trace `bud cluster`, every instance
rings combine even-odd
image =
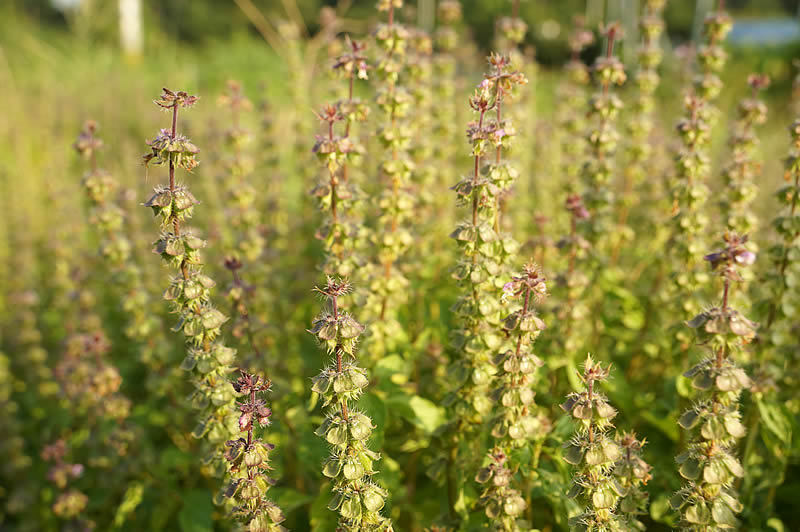
[[[640,517],[647,514],[647,505],[649,494],[643,489],[652,477],[650,472],[652,468],[641,456],[641,451],[647,441],[639,440],[633,432],[624,432],[617,435],[617,442],[621,451],[621,455],[614,468],[614,474],[617,483],[624,490],[618,506],[619,519],[623,529],[633,531],[641,531],[646,530],[645,524],[641,522]]]
[[[262,428],[269,426],[272,412],[265,402],[259,395],[269,391],[272,383],[259,376],[240,371],[240,377],[231,384],[237,395],[245,396],[245,400],[238,403],[239,414],[238,425],[240,432],[246,433],[246,437],[240,437],[226,442],[227,450],[224,456],[228,463],[230,483],[223,494],[234,503],[232,514],[243,524],[248,532],[281,532],[286,530],[280,524],[284,519],[283,513],[277,505],[267,498],[267,492],[275,481],[266,474],[271,469],[269,453],[274,449],[273,445],[253,436],[256,425]]]
[[[485,530],[516,532],[530,529],[526,521],[519,519],[528,506],[520,491],[513,486],[514,475],[515,471],[508,466],[509,456],[503,448],[496,446],[488,452],[488,465],[480,469],[475,477],[475,481],[486,486],[478,502],[485,508],[485,514],[490,520],[491,526]]]
[[[365,328],[339,306],[339,298],[350,292],[349,282],[328,277],[324,287],[315,289],[326,299],[326,309],[314,319],[310,333],[314,334],[332,360],[313,380],[312,390],[321,397],[326,417],[315,433],[330,445],[330,454],[323,467],[322,473],[332,480],[334,496],[327,508],[340,514],[338,530],[388,532],[393,530],[391,521],[380,514],[389,493],[371,479],[377,472],[373,467],[380,454],[369,449],[367,442],[374,428],[370,418],[352,407],[369,384],[368,372],[356,364],[355,352],[359,337]]]
[[[754,130],[756,126],[763,125],[767,118],[767,107],[758,94],[769,85],[769,78],[764,75],[751,74],[748,78],[748,84],[751,89],[751,94],[739,102],[737,109],[737,118],[728,141],[731,150],[730,160],[724,167],[722,175],[726,190],[725,196],[721,203],[721,211],[727,222],[728,229],[743,234],[752,234],[757,228],[757,218],[752,211],[752,206],[757,196],[758,190],[755,180],[761,175],[761,164],[756,160],[759,143],[759,139]]]
[[[727,13],[721,10],[709,11],[704,21],[703,43],[698,47],[696,58],[701,71],[694,80],[694,89],[701,98],[710,103],[717,99],[722,89],[723,84],[719,76],[723,69],[728,58],[728,54],[721,44],[733,27],[733,21]],[[717,111],[712,111],[713,116]],[[724,0],[720,0],[721,5]],[[716,118],[712,116],[712,121]]]
[[[705,259],[722,278],[724,287],[722,303],[697,315],[687,324],[697,332],[698,342],[709,350],[710,355],[685,373],[697,394],[694,405],[679,418],[679,425],[692,436],[687,450],[678,456],[679,472],[684,479],[684,487],[674,495],[671,501],[673,508],[680,511],[683,525],[686,529],[706,531],[738,527],[735,514],[743,510],[734,488],[735,481],[744,476],[744,469],[735,454],[736,442],[746,434],[738,408],[741,391],[750,387],[751,382],[744,370],[738,367],[735,360],[755,336],[756,325],[728,305],[731,284],[741,278],[737,269],[754,263],[755,254],[746,248],[747,238],[728,232],[724,237],[725,246],[722,250],[706,255]]]
[[[89,501],[88,496],[76,488],[69,486],[73,481],[81,477],[85,467],[81,464],[67,462],[66,457],[69,450],[65,440],[60,439],[44,447],[40,454],[42,459],[53,464],[48,471],[47,478],[56,488],[59,492],[52,505],[53,513],[61,519],[66,520],[77,529],[92,531],[96,526],[94,522],[86,518],[86,509]]]
[[[494,448],[489,453],[489,465],[480,470],[476,478],[479,483],[486,484],[480,501],[485,508],[486,515],[496,523],[498,530],[516,531],[530,528],[516,521],[528,504],[519,494],[519,480],[516,476],[520,466],[512,451],[530,445],[533,440],[543,440],[550,428],[550,422],[535,404],[532,386],[537,368],[542,366],[542,361],[533,353],[532,344],[545,326],[532,307],[534,303],[543,300],[546,295],[545,279],[536,265],[526,264],[521,275],[515,276],[503,288],[503,299],[522,300],[522,306],[509,314],[503,322],[503,329],[512,341],[507,350],[498,352],[492,361],[497,369],[496,383],[492,392],[492,399],[498,406],[497,414],[491,423],[491,434],[495,442]]]
[[[578,499],[584,508],[580,514],[570,519],[570,526],[573,530],[599,532],[620,530],[619,518],[616,513],[617,502],[626,493],[624,488],[617,482],[614,475],[615,465],[622,456],[620,446],[610,434],[617,412],[595,386],[607,380],[611,366],[604,368],[589,355],[584,364],[584,371],[579,375],[584,387],[583,391],[570,393],[561,408],[575,419],[577,426],[576,436],[564,444],[564,460],[576,467],[568,497]]]

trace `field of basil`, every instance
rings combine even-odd
[[[800,82],[787,59],[752,60],[727,39],[735,22],[719,0],[701,18],[696,42],[675,47],[662,19],[666,0],[642,0],[633,27],[610,20],[596,25],[576,15],[567,40],[571,59],[559,67],[539,65],[516,1],[498,21],[490,51],[472,40],[458,0],[438,0],[435,29],[419,30],[404,0],[379,0],[368,30],[345,32],[347,14],[327,7],[313,36],[292,22],[261,17],[251,2],[236,0],[262,37],[243,37],[198,50],[165,40],[138,61],[67,36],[32,33],[4,22],[0,51],[0,203],[0,531],[470,531],[799,530],[800,446]]]

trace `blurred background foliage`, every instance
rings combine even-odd
[[[230,38],[243,31],[256,32],[238,2],[217,0],[142,0],[149,44],[161,41],[167,35],[187,44],[198,45]],[[536,47],[538,60],[544,64],[561,64],[567,56],[566,39],[573,15],[584,11],[589,24],[604,18],[634,21],[640,0],[523,0],[520,5],[520,15],[530,26],[526,42]],[[3,0],[9,13],[28,17],[30,21],[50,29],[70,29],[91,43],[114,41],[117,33],[117,3],[109,0]],[[252,4],[272,22],[299,13],[310,35],[320,30],[322,8],[336,8],[345,13],[348,25],[354,32],[370,27],[375,17],[374,0],[348,0],[341,2],[314,0],[252,0]],[[507,11],[507,0],[465,0],[463,24],[476,42],[487,49],[494,33],[494,22]],[[676,44],[688,40],[697,30],[697,13],[708,9],[710,2],[706,0],[673,0],[668,3],[665,14],[668,35]],[[747,19],[784,18],[796,16],[800,7],[798,0],[730,0],[727,7],[737,21]],[[417,22],[422,28],[431,27],[435,23],[431,7],[435,0],[423,0],[416,6],[407,7],[406,20]],[[773,52],[779,52],[781,47],[771,47]]]

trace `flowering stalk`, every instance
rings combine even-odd
[[[414,193],[417,197],[416,213],[419,218],[428,219],[435,198],[442,195],[437,194],[436,167],[434,160],[434,144],[430,132],[434,131],[434,109],[438,104],[433,92],[434,87],[432,58],[433,50],[433,41],[426,31],[414,28],[409,31],[408,47],[406,65],[407,81],[415,113],[412,125],[413,133],[409,147],[409,155],[413,163],[414,170],[412,174],[414,185]],[[433,240],[428,232],[424,230],[423,235]]]
[[[15,374],[21,375],[21,382],[26,390],[30,390],[33,394],[25,394],[20,399],[20,406],[39,423],[46,414],[38,409],[36,403],[40,401],[49,401],[55,398],[59,391],[59,384],[55,381],[52,368],[48,363],[48,352],[43,345],[43,335],[37,323],[37,317],[40,301],[36,292],[32,290],[12,294],[11,302],[15,309],[15,316],[12,322],[15,334],[12,345],[15,355],[11,360]]]
[[[412,123],[414,130],[411,154],[415,164],[414,181],[416,234],[419,243],[411,249],[408,271],[413,272],[415,289],[409,307],[415,313],[405,328],[412,340],[427,336],[430,340],[429,345],[440,353],[447,329],[440,317],[442,313],[442,299],[450,288],[439,280],[452,264],[446,250],[448,245],[446,239],[439,238],[438,228],[454,223],[452,200],[440,192],[457,180],[457,148],[460,138],[457,117],[458,109],[456,87],[458,62],[455,53],[459,40],[459,32],[455,26],[461,18],[461,5],[458,0],[445,0],[437,3],[437,27],[432,40],[426,32],[412,30],[408,63],[409,81],[416,111]],[[421,387],[416,390],[430,397],[446,388],[437,385],[435,379],[430,381],[432,393],[426,394]],[[417,372],[420,366],[431,362],[431,358],[417,357],[415,363]],[[438,377],[444,377],[446,364],[441,364]]]
[[[712,127],[716,121],[718,110],[713,106],[722,89],[723,84],[719,76],[725,66],[728,56],[721,44],[732,28],[733,24],[732,19],[724,10],[726,0],[718,0],[717,9],[709,12],[704,21],[704,42],[698,47],[696,58],[701,70],[693,82],[695,93],[708,104],[708,120]]]
[[[0,519],[6,522],[12,519],[15,515],[22,512],[31,506],[34,490],[31,482],[23,480],[31,477],[32,460],[26,453],[26,443],[23,430],[24,413],[12,395],[12,391],[17,383],[10,366],[9,357],[0,351],[0,411],[4,412],[0,420],[0,430],[4,436],[0,444],[0,478],[4,487],[0,492]]]
[[[563,341],[563,352],[568,353],[579,352],[579,344],[583,336],[579,329],[581,324],[588,324],[588,320],[582,318],[589,312],[582,295],[588,284],[589,280],[582,268],[578,268],[579,261],[586,259],[589,243],[578,229],[591,217],[580,195],[579,180],[582,167],[580,162],[589,147],[584,134],[588,126],[585,113],[586,89],[591,78],[589,70],[580,57],[580,53],[594,42],[594,34],[584,28],[584,19],[576,16],[573,30],[567,38],[572,57],[565,67],[566,73],[565,78],[557,88],[560,103],[557,112],[560,135],[560,171],[564,177],[562,181],[563,192],[566,196],[564,205],[569,217],[569,233],[558,241],[557,247],[567,254],[566,267],[558,276],[558,287],[565,291],[559,299],[564,302],[557,313],[559,325],[564,328],[559,336]],[[567,362],[575,369],[575,363],[570,356]],[[568,368],[568,376],[575,373]]]
[[[612,420],[617,414],[616,410],[608,404],[606,397],[596,389],[596,384],[604,382],[609,377],[610,365],[605,368],[595,362],[589,354],[584,364],[584,371],[579,376],[584,386],[583,391],[570,393],[561,408],[573,417],[578,423],[576,435],[564,445],[564,461],[577,467],[568,497],[578,498],[584,507],[583,511],[570,519],[570,527],[574,530],[597,532],[620,530],[620,520],[615,511],[619,498],[625,493],[614,479],[614,465],[622,456],[619,445],[609,435],[613,427]]]
[[[527,32],[527,24],[519,17],[519,0],[512,0],[511,16],[502,16],[496,21],[494,49],[499,51],[498,56],[504,59],[508,73],[513,69],[526,86],[529,81],[529,75],[536,64],[528,64],[520,48]],[[514,95],[513,103],[520,104],[509,108],[501,103],[504,98],[508,103],[512,103],[511,93],[497,95],[498,103],[496,107],[496,120],[510,131],[510,136],[516,137],[520,132],[511,124],[522,123],[522,141],[527,144],[533,141],[529,136],[531,127],[536,123],[535,108],[527,105],[528,99],[535,100],[532,88],[527,86],[526,90],[520,90]],[[498,198],[496,231],[513,223],[510,219],[504,224],[504,216],[507,212],[512,191],[510,186],[503,190]],[[534,150],[526,149],[514,157],[519,175],[521,168],[528,171],[525,175],[529,175],[528,155]],[[525,192],[529,179],[517,180],[516,193]],[[496,159],[499,165],[500,156]],[[524,208],[516,210],[528,211]]]
[[[377,228],[372,236],[376,254],[372,258],[369,287],[365,303],[365,318],[370,324],[370,333],[367,339],[370,358],[374,361],[404,342],[406,333],[398,320],[398,311],[405,301],[409,282],[402,272],[402,259],[415,239],[407,226],[413,215],[416,201],[410,186],[415,167],[409,153],[413,131],[407,119],[413,104],[413,97],[400,81],[406,74],[410,31],[394,21],[395,11],[403,7],[403,0],[379,0],[377,10],[387,13],[387,21],[376,28],[374,35],[376,43],[382,52],[376,66],[377,78],[380,84],[376,92],[376,103],[385,116],[385,122],[376,134],[385,155],[380,163],[383,189],[378,198],[379,214]]]
[[[369,107],[362,101],[354,96],[355,79],[367,79],[368,66],[364,55],[365,45],[347,38],[345,52],[336,58],[333,68],[336,73],[348,81],[347,98],[325,106],[317,116],[326,126],[326,134],[318,135],[313,151],[326,169],[326,176],[321,179],[310,193],[317,198],[319,208],[329,216],[317,232],[316,237],[323,241],[326,256],[321,269],[327,273],[345,276],[352,275],[361,263],[358,253],[364,239],[364,230],[354,219],[354,207],[361,193],[349,175],[350,166],[359,163],[364,149],[350,132],[355,122],[365,122],[369,114]],[[344,121],[344,133],[336,135],[336,124]]]
[[[798,341],[795,333],[800,299],[797,290],[792,289],[792,279],[800,275],[800,176],[800,120],[795,120],[789,129],[793,145],[785,162],[785,184],[775,194],[780,206],[771,224],[779,238],[768,249],[770,268],[759,285],[765,285],[764,298],[758,304],[763,325],[759,329],[758,339],[761,345],[753,365],[753,384],[750,388],[751,399],[746,417],[749,434],[744,447],[743,462],[748,474],[741,482],[742,501],[749,510],[747,524],[759,522],[766,515],[772,515],[777,484],[783,477],[788,466],[790,434],[774,430],[775,426],[765,418],[784,412],[796,395],[796,379],[800,371],[797,358]],[[764,432],[777,436],[777,440],[767,436]],[[763,464],[751,469],[749,464]],[[788,427],[788,419],[784,413],[784,421]]]
[[[348,86],[346,98],[338,101],[337,106],[344,117],[345,123],[344,137],[350,139],[353,147],[351,153],[351,157],[343,159],[341,167],[341,177],[344,184],[349,181],[348,164],[360,163],[360,156],[365,149],[352,134],[352,128],[355,123],[364,123],[368,118],[370,111],[368,104],[361,99],[354,96],[355,79],[368,80],[368,66],[365,54],[366,47],[365,43],[352,40],[346,35],[345,42],[345,52],[338,56],[333,66],[334,71],[341,77],[347,80]]]
[[[151,209],[160,219],[161,235],[154,245],[154,251],[176,272],[164,294],[164,299],[170,302],[179,319],[173,329],[184,334],[188,352],[181,366],[184,370],[193,372],[195,390],[190,399],[194,407],[201,411],[201,419],[192,434],[197,438],[204,438],[214,447],[205,460],[212,473],[219,475],[225,471],[224,444],[238,433],[234,391],[229,386],[229,376],[235,356],[235,350],[226,346],[218,337],[227,317],[210,302],[210,291],[216,283],[202,272],[202,261],[199,250],[205,246],[205,242],[181,225],[193,215],[194,207],[198,202],[186,186],[176,183],[175,170],[179,168],[190,171],[196,167],[198,148],[177,131],[179,109],[193,106],[198,98],[183,91],[174,92],[164,88],[162,95],[153,103],[171,113],[171,128],[162,130],[155,140],[148,143],[152,151],[144,156],[145,163],[166,164],[169,169],[169,183],[165,186],[157,186],[149,200],[143,204]]]
[[[765,358],[773,360],[782,360],[781,352],[791,352],[798,343],[791,332],[797,316],[791,311],[798,307],[794,302],[798,301],[797,292],[791,288],[790,278],[797,276],[800,271],[800,119],[796,119],[789,128],[792,144],[789,155],[786,159],[786,169],[784,178],[787,183],[777,191],[776,196],[781,206],[779,213],[772,221],[772,226],[779,236],[779,242],[769,250],[771,261],[776,273],[767,278],[770,295],[766,303],[766,317],[761,335],[767,347],[764,352]]]
[[[767,118],[767,107],[758,97],[759,91],[764,90],[769,84],[768,76],[751,74],[748,78],[748,84],[752,90],[750,96],[740,101],[737,107],[737,119],[730,137],[731,159],[723,170],[723,181],[726,187],[726,194],[720,205],[722,214],[726,221],[728,230],[741,234],[752,234],[757,228],[757,218],[751,211],[758,190],[754,180],[760,175],[761,166],[756,157],[759,141],[754,128],[765,123]]]
[[[163,364],[163,350],[155,348],[158,325],[155,318],[148,310],[150,299],[144,284],[142,271],[134,261],[132,255],[133,246],[126,234],[126,228],[124,224],[125,212],[113,198],[118,185],[111,175],[99,167],[96,155],[103,146],[102,140],[95,135],[99,126],[93,121],[88,121],[72,147],[89,163],[90,167],[82,182],[91,207],[89,217],[90,224],[98,229],[101,237],[100,248],[100,255],[114,275],[114,282],[123,288],[122,306],[126,313],[127,323],[124,331],[127,338],[137,343],[141,349],[141,359],[153,370],[159,369]]]
[[[527,24],[519,17],[519,0],[512,0],[512,9],[511,16],[505,16],[498,19],[496,23],[496,28],[495,47],[504,54],[510,56],[512,61],[517,68],[522,68],[519,47],[524,41],[527,30]]]
[[[693,88],[684,98],[686,113],[677,126],[682,145],[676,158],[676,177],[673,189],[673,215],[674,223],[670,245],[673,255],[677,260],[676,269],[682,273],[675,276],[674,296],[683,313],[693,315],[699,313],[701,289],[707,277],[706,273],[698,270],[697,258],[704,247],[703,238],[708,221],[704,208],[709,195],[707,184],[711,169],[709,156],[710,134],[715,113],[713,103],[720,93],[722,83],[718,76],[725,63],[726,53],[719,44],[731,29],[732,21],[722,10],[709,13],[704,22],[704,43],[698,50],[697,57],[703,71],[695,80]],[[682,352],[688,349],[692,339],[683,331],[677,333]],[[721,8],[724,0],[720,0]]]
[[[42,449],[40,454],[42,459],[47,462],[54,462],[47,474],[48,480],[60,491],[52,506],[53,513],[61,519],[66,520],[73,527],[80,530],[93,530],[96,526],[94,522],[85,517],[85,511],[89,501],[88,496],[76,488],[70,486],[70,482],[81,477],[84,471],[84,465],[76,463],[69,463],[65,459],[69,449],[64,439],[60,439]]]
[[[707,278],[707,273],[698,270],[696,258],[702,245],[702,238],[708,223],[708,217],[703,210],[710,191],[706,183],[710,170],[710,163],[708,155],[708,147],[710,140],[710,129],[707,118],[708,112],[706,102],[695,94],[688,94],[684,100],[687,115],[679,121],[677,129],[681,139],[682,146],[676,158],[677,166],[677,174],[673,190],[673,227],[670,245],[671,252],[677,260],[675,267],[680,273],[674,277],[673,297],[684,313],[694,314],[699,313],[701,288]],[[677,336],[682,352],[687,350],[691,342],[690,336],[685,331],[678,331]]]
[[[227,216],[230,232],[226,237],[234,241],[227,244],[228,255],[240,255],[250,262],[256,262],[263,255],[266,243],[263,233],[263,221],[257,203],[258,193],[248,179],[252,175],[255,164],[253,158],[244,151],[252,139],[252,134],[241,125],[241,115],[252,110],[253,106],[249,99],[243,94],[241,84],[235,81],[228,81],[228,91],[219,98],[219,105],[230,109],[231,127],[223,133],[224,141],[229,153],[223,160],[223,166],[225,170],[229,210]]]
[[[258,331],[255,326],[249,309],[249,305],[254,297],[255,287],[243,280],[239,271],[243,266],[242,262],[234,257],[228,257],[224,263],[225,268],[231,272],[232,282],[226,294],[226,298],[230,301],[233,315],[232,332],[234,337],[246,340],[246,344],[252,352],[253,360],[243,359],[241,363],[248,366],[264,362],[263,355],[256,335]]]
[[[583,198],[586,206],[592,215],[592,224],[586,227],[589,231],[586,236],[588,241],[592,244],[594,253],[599,253],[603,245],[601,239],[610,237],[610,211],[614,198],[609,183],[615,168],[614,158],[619,138],[619,133],[614,125],[622,106],[622,100],[610,90],[615,85],[621,85],[627,80],[623,66],[619,59],[613,55],[614,43],[620,36],[621,30],[617,24],[611,24],[604,29],[607,40],[605,54],[597,58],[592,68],[594,77],[600,88],[590,99],[588,115],[593,122],[586,136],[586,140],[589,148],[589,156],[582,169],[582,178],[584,186]]]
[[[619,519],[623,530],[640,531],[646,530],[645,524],[640,521],[640,516],[647,515],[647,505],[649,494],[643,489],[652,477],[650,472],[652,467],[641,458],[641,451],[647,440],[638,440],[634,432],[617,433],[616,439],[621,451],[621,455],[614,468],[614,476],[618,485],[624,490],[618,505]]]
[[[652,189],[654,184],[652,179],[646,179],[653,150],[651,141],[655,120],[654,112],[656,107],[655,93],[660,83],[660,77],[658,71],[663,55],[659,42],[664,29],[662,12],[667,0],[648,0],[644,3],[639,23],[642,39],[637,52],[639,67],[634,79],[637,94],[632,107],[627,129],[629,139],[626,146],[628,161],[623,176],[622,192],[617,220],[621,237],[615,246],[612,260],[616,262],[624,238],[630,240],[632,230],[627,224],[631,211],[646,193]],[[639,194],[633,194],[638,188]]]
[[[566,288],[566,299],[563,312],[560,316],[566,327],[564,336],[566,349],[573,347],[578,348],[571,342],[576,341],[572,333],[574,324],[579,323],[581,318],[587,314],[587,308],[579,303],[581,301],[583,292],[588,285],[589,280],[585,274],[577,268],[578,261],[585,258],[585,253],[591,245],[578,232],[578,225],[590,219],[590,215],[579,194],[569,194],[566,199],[565,208],[568,212],[570,217],[570,227],[569,234],[558,243],[559,247],[566,249],[568,254],[566,271],[562,276],[561,282]]]
[[[353,145],[349,137],[335,135],[335,124],[346,120],[338,106],[327,103],[317,115],[320,121],[326,125],[327,134],[318,136],[313,150],[326,168],[327,176],[312,189],[311,194],[317,198],[320,210],[329,212],[329,217],[317,231],[316,237],[322,241],[325,249],[325,257],[322,267],[324,272],[343,274],[353,272],[357,265],[356,248],[357,229],[348,217],[354,192],[350,183],[342,181],[340,172],[346,160],[353,151]]]
[[[327,308],[315,318],[310,333],[314,334],[333,360],[313,380],[312,390],[321,396],[326,410],[325,419],[315,433],[330,444],[330,455],[323,466],[323,474],[333,481],[334,496],[328,507],[340,515],[338,530],[388,532],[393,530],[391,521],[380,514],[388,493],[371,479],[375,473],[372,464],[380,458],[379,453],[370,450],[366,444],[374,427],[370,418],[354,408],[356,402],[368,385],[369,380],[366,370],[355,364],[355,351],[359,336],[363,333],[364,327],[339,306],[339,298],[351,291],[349,282],[328,277],[325,287],[315,289],[326,298]]]
[[[439,25],[434,35],[435,52],[432,59],[433,66],[432,87],[434,105],[430,105],[430,114],[433,125],[432,129],[436,137],[442,141],[433,144],[433,158],[434,162],[431,166],[436,175],[437,185],[448,184],[456,181],[455,175],[452,169],[456,164],[457,151],[454,146],[459,134],[457,123],[453,118],[458,112],[456,98],[456,71],[458,64],[455,53],[459,43],[459,34],[455,26],[462,19],[462,8],[459,0],[443,0],[437,4]],[[444,212],[450,204],[446,195],[433,193],[431,199],[438,213]]]
[[[226,442],[228,449],[225,455],[228,465],[231,481],[224,495],[234,502],[232,513],[245,527],[248,532],[281,532],[287,530],[279,524],[285,519],[282,511],[276,504],[267,498],[267,492],[275,482],[266,473],[271,470],[269,453],[273,450],[274,446],[254,436],[255,425],[265,428],[270,424],[271,410],[259,395],[271,390],[271,382],[259,376],[240,371],[240,377],[231,384],[236,394],[244,396],[245,400],[238,403],[239,414],[238,423],[240,432],[246,433],[246,437],[240,437]]]
[[[118,370],[106,360],[111,346],[104,334],[92,325],[84,332],[76,332],[67,338],[61,357],[54,370],[55,379],[59,382],[62,394],[76,411],[85,415],[91,425],[98,421],[105,419],[121,431],[123,422],[129,415],[131,404],[129,400],[120,393],[122,378]],[[93,324],[96,317],[88,316],[83,312],[85,324]]]
[[[528,83],[527,79],[522,72],[513,69],[510,57],[492,53],[488,59],[489,71],[484,77],[484,81],[490,84],[494,93],[494,119],[490,119],[487,126],[489,139],[494,146],[494,162],[488,164],[484,170],[490,180],[499,190],[495,197],[494,219],[493,223],[494,231],[499,233],[503,227],[501,221],[501,198],[508,193],[519,175],[518,169],[503,161],[504,150],[508,151],[516,134],[511,118],[503,115],[505,104],[512,102],[515,89]]]
[[[580,55],[583,50],[594,42],[594,34],[584,28],[584,20],[580,17],[576,17],[573,30],[570,34],[568,40],[571,56],[565,67],[566,74],[557,89],[560,103],[557,110],[559,129],[562,133],[561,138],[561,170],[564,176],[563,181],[567,195],[579,192],[576,185],[579,181],[581,159],[586,152],[586,140],[583,135],[587,128],[585,108],[585,94],[586,88],[591,79],[589,71],[585,63],[580,59]]]
[[[532,344],[545,327],[544,323],[537,315],[533,307],[534,303],[542,300],[546,295],[545,279],[535,264],[526,264],[521,275],[515,276],[504,287],[504,297],[522,301],[522,306],[508,315],[503,323],[503,330],[511,337],[510,348],[494,356],[493,363],[498,367],[496,385],[492,391],[492,398],[499,406],[497,415],[492,421],[491,434],[494,440],[494,446],[489,452],[489,465],[479,470],[475,481],[486,485],[479,501],[496,530],[515,531],[531,528],[517,520],[528,505],[526,501],[520,494],[522,486],[518,473],[520,465],[512,453],[517,449],[530,445],[532,441],[543,439],[549,430],[550,422],[535,404],[532,386],[537,368],[542,366],[542,361],[533,353]]]
[[[96,470],[96,474],[116,472],[110,467],[117,464],[121,458],[130,456],[130,447],[136,436],[126,421],[130,413],[132,403],[121,392],[122,377],[119,372],[108,360],[111,345],[101,330],[99,318],[90,311],[97,305],[90,292],[78,293],[78,307],[71,310],[79,317],[79,327],[67,337],[61,356],[54,369],[54,375],[60,386],[61,397],[70,405],[72,414],[77,416],[79,425],[85,432],[85,438],[70,438],[69,443],[64,437],[42,451],[42,459],[55,462],[48,475],[48,479],[61,491],[52,506],[55,515],[80,528],[92,529],[95,525],[87,516],[94,512],[88,508],[89,496],[76,488],[70,481],[80,478],[87,467]],[[79,450],[89,459],[79,464],[65,463],[64,458],[68,451],[74,454]]]
[[[462,284],[462,294],[454,308],[460,326],[456,332],[453,347],[459,356],[450,367],[453,389],[449,402],[455,402],[455,416],[460,430],[473,429],[481,423],[492,407],[488,394],[488,387],[495,370],[491,362],[492,352],[500,346],[502,339],[498,334],[501,318],[496,277],[509,255],[517,251],[518,246],[511,238],[503,239],[494,228],[501,180],[512,178],[511,169],[502,165],[483,165],[483,159],[492,147],[500,148],[507,136],[487,114],[495,109],[497,89],[488,79],[484,79],[470,99],[470,106],[478,115],[478,121],[470,123],[467,132],[471,144],[474,163],[472,175],[464,178],[453,187],[461,204],[471,206],[471,219],[460,223],[451,235],[461,248],[462,256],[453,275]]]
[[[736,440],[745,435],[745,428],[740,419],[738,404],[741,391],[751,386],[750,380],[744,371],[735,364],[734,357],[754,338],[756,325],[730,306],[732,284],[741,278],[736,268],[753,264],[756,255],[745,248],[747,239],[730,232],[724,235],[725,249],[705,256],[712,269],[718,271],[723,280],[722,303],[697,315],[687,324],[697,331],[699,342],[710,350],[710,355],[685,373],[698,393],[695,405],[680,417],[678,424],[691,435],[688,449],[677,457],[680,475],[685,479],[684,487],[671,499],[673,509],[680,510],[682,526],[687,530],[707,532],[739,526],[734,515],[743,509],[732,486],[734,481],[744,475],[744,469],[735,455]]]

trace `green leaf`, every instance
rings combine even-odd
[[[359,495],[356,495],[352,497],[345,500],[340,508],[340,512],[343,517],[356,520],[360,518],[362,513],[362,508]]]
[[[700,503],[698,504],[687,507],[684,516],[689,523],[696,524],[707,524],[711,517],[711,513],[705,504]]]
[[[212,515],[214,508],[210,493],[204,490],[193,490],[183,494],[183,505],[178,515],[178,521],[182,532],[213,532],[213,526]]]
[[[712,506],[712,513],[713,519],[716,524],[726,528],[736,528],[738,525],[738,521],[729,507],[721,500],[715,500]]]
[[[306,505],[314,499],[314,495],[302,493],[290,488],[280,487],[272,487],[269,492],[269,498],[274,502],[287,514],[301,507]]]
[[[384,436],[388,412],[384,402],[380,397],[373,393],[367,393],[360,397],[357,404],[372,421],[372,423],[375,427],[369,440],[370,448],[379,449],[383,447]]]
[[[772,402],[762,401],[757,401],[757,405],[760,417],[762,422],[768,430],[783,442],[787,447],[791,445],[792,437],[792,425],[790,420],[779,405]]]
[[[691,458],[685,461],[679,469],[679,474],[688,480],[694,480],[698,478],[700,474],[701,470],[700,466],[698,462],[695,458]]]
[[[766,523],[769,528],[778,532],[785,532],[786,528],[782,521],[777,518],[769,518]]]
[[[680,417],[678,422],[681,427],[688,430],[693,428],[697,423],[699,419],[699,415],[695,409],[688,410]]]
[[[396,410],[404,418],[427,433],[433,433],[445,420],[444,410],[429,400],[419,396],[404,394],[398,394],[387,397],[386,406],[391,409]]]
[[[134,482],[128,487],[118,508],[115,514],[113,523],[114,529],[118,529],[124,524],[127,519],[136,509],[142,501],[144,490],[144,485],[139,482]]]
[[[329,509],[329,505],[334,497],[331,491],[329,483],[326,482],[321,484],[319,494],[314,501],[311,507],[310,516],[311,526],[312,530],[335,530],[337,527],[338,516],[336,512]]]

